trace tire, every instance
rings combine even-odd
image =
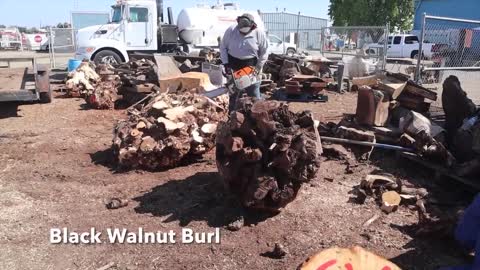
[[[109,50],[102,50],[96,54],[93,60],[95,64],[119,64],[123,62],[123,61],[120,55],[119,56],[116,52]]]
[[[286,55],[289,56],[293,56],[296,52],[296,50],[292,48],[288,48],[286,52]]]
[[[51,103],[52,101],[52,96],[51,91],[47,92],[43,92],[39,93],[39,99],[40,103]]]
[[[417,59],[418,57],[418,52],[419,54],[418,50],[413,50],[415,51],[412,51],[411,55],[411,59]]]

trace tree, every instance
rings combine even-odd
[[[71,25],[67,22],[63,22],[65,23],[59,23],[57,24],[57,28],[71,28]]]
[[[414,9],[414,0],[330,0],[329,15],[333,22],[333,26],[381,26],[390,23],[390,30],[410,30],[412,26]]]

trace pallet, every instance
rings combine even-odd
[[[434,171],[434,175],[435,179],[439,179],[442,177],[446,177],[452,179],[456,181],[464,184],[477,190],[480,190],[480,182],[474,179],[466,178],[456,175],[450,170],[444,167],[428,161],[424,160],[414,153],[400,152],[399,156],[407,159],[425,167]]]

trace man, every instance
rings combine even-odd
[[[239,70],[245,67],[255,67],[257,76],[262,71],[263,67],[267,60],[268,41],[265,32],[258,29],[253,15],[249,14],[244,14],[237,18],[237,25],[232,26],[227,29],[221,42],[220,49],[222,62],[227,72]],[[261,98],[260,91],[260,81],[246,89],[247,96]],[[230,96],[230,109],[232,110],[235,106],[235,102],[239,93],[235,93]]]
[[[455,231],[455,238],[463,248],[470,252],[473,251],[475,252],[475,257],[472,265],[467,266],[446,268],[441,268],[441,270],[475,270],[480,269],[480,196],[477,195],[474,201],[465,211],[462,218],[460,220]]]

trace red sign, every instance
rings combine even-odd
[[[473,31],[470,29],[466,29],[465,32],[466,30],[465,37],[465,48],[471,48],[472,44],[473,35]]]
[[[40,35],[36,35],[34,38],[35,42],[40,43],[42,42],[42,37]]]

